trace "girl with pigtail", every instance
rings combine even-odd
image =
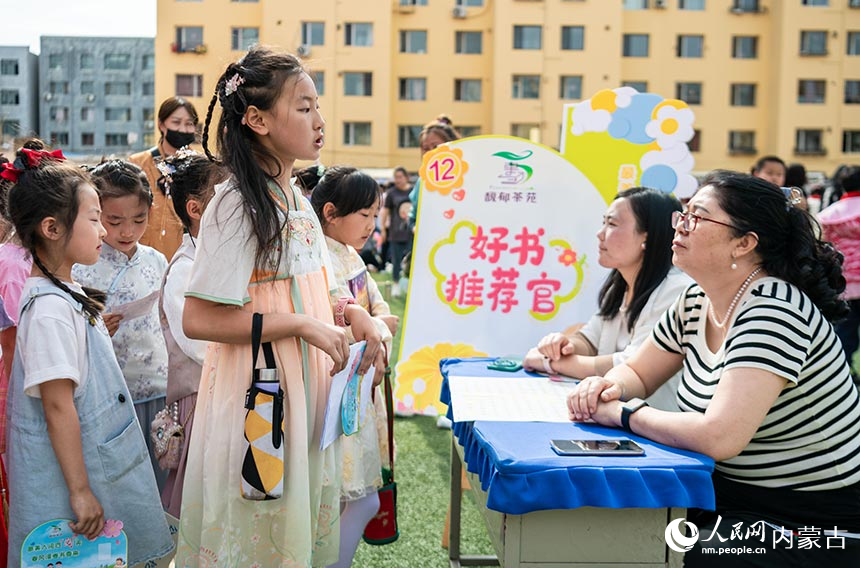
[[[204,213],[183,314],[183,329],[189,338],[213,341],[204,360],[184,485],[177,566],[231,566],[303,567],[331,565],[338,559],[340,475],[339,442],[319,450],[325,409],[333,375],[346,365],[349,347],[343,327],[350,325],[355,338],[369,342],[358,370],[362,374],[374,363],[383,366],[384,356],[380,335],[368,313],[345,297],[333,310],[327,293],[336,286],[320,225],[310,205],[290,180],[295,160],[317,160],[324,141],[322,119],[313,82],[294,56],[255,46],[238,62],[230,65],[218,81],[207,114],[202,142],[207,156],[216,161],[208,146],[213,107],[220,102],[221,116],[216,129],[219,158],[231,177],[215,187],[215,194]],[[243,499],[240,491],[244,449],[244,395],[251,382],[251,332],[253,313],[263,314],[262,341],[272,343],[284,400],[284,456],[283,495],[275,500],[253,501]]]
[[[143,563],[166,555],[173,546],[158,498],[156,483],[129,393],[101,315],[103,298],[73,281],[71,271],[74,264],[92,265],[98,260],[105,231],[101,223],[99,197],[88,176],[75,167],[63,163],[62,153],[22,149],[13,164],[4,164],[1,176],[12,185],[8,197],[8,214],[22,247],[31,255],[34,265],[23,289],[8,404],[9,421],[10,543],[8,567],[20,567],[22,542],[35,527],[55,519],[71,519],[71,529],[89,539],[100,535],[107,519],[121,520],[129,540],[129,564]]]

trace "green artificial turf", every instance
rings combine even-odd
[[[354,560],[352,568],[445,568],[449,566],[448,551],[440,546],[449,499],[451,431],[437,429],[434,417],[412,417],[395,419],[395,434],[397,453],[395,474],[398,487],[398,522],[401,536],[396,542],[381,546],[371,546],[361,542]],[[463,502],[461,554],[494,554],[493,549],[486,532],[486,527],[470,493],[465,491]],[[405,297],[388,299],[392,312],[402,318],[405,306]],[[393,368],[399,351],[400,330],[395,338],[391,364]],[[390,281],[390,275],[386,273],[373,274],[377,282]]]

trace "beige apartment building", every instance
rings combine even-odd
[[[561,132],[562,105],[589,97],[598,90],[626,85],[686,101],[696,113],[696,137],[690,142],[698,172],[721,167],[746,171],[760,154],[777,154],[787,162],[803,162],[809,170],[832,172],[839,163],[860,162],[860,0],[159,0],[156,44],[156,103],[173,94],[187,96],[204,115],[218,75],[254,43],[278,46],[301,56],[316,78],[327,134],[323,163],[349,163],[365,167],[386,167],[401,164],[415,171],[420,163],[417,136],[422,125],[442,113],[449,115],[463,134],[514,134],[558,148]]]

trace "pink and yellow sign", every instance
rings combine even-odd
[[[598,292],[606,273],[597,263],[597,234],[608,203],[622,190],[642,184],[684,197],[695,191],[696,181],[690,173],[694,161],[686,144],[693,137],[693,113],[684,102],[624,88],[600,91],[592,99],[564,107],[561,152],[526,140],[504,136],[473,137],[443,145],[424,155],[420,172],[421,188],[406,313],[394,394],[399,412],[435,415],[446,409],[439,401],[441,382],[439,359],[449,357],[521,355],[547,333],[587,320],[596,309]]]

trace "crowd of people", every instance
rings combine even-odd
[[[176,96],[164,101],[158,112],[159,143],[146,152],[80,169],[37,139],[27,141],[0,169],[0,206],[3,231],[0,248],[0,450],[9,505],[8,566],[19,567],[21,545],[32,528],[55,519],[70,518],[72,530],[91,539],[102,533],[106,519],[122,519],[129,543],[129,566],[163,557],[174,547],[163,512],[180,518],[176,566],[350,566],[365,528],[379,509],[384,467],[391,469],[388,412],[382,392],[398,322],[370,271],[391,269],[393,297],[405,292],[420,189],[399,166],[385,192],[374,179],[352,167],[314,165],[294,172],[295,161],[318,161],[326,136],[314,84],[296,57],[257,46],[220,75],[202,125],[202,153],[191,149],[201,125],[194,105]],[[797,550],[767,559],[770,566],[856,565],[860,545],[860,401],[850,364],[860,343],[860,166],[842,167],[825,187],[804,191],[805,171],[766,155],[747,174],[714,171],[687,204],[655,189],[635,188],[621,193],[609,206],[598,234],[599,265],[609,269],[593,318],[544,338],[522,358],[526,369],[582,379],[567,400],[571,420],[616,426],[664,444],[709,455],[715,460],[716,511],[693,511],[699,528],[757,518],[778,526],[832,526],[850,537],[844,550]],[[324,447],[320,441],[332,377],[347,365],[351,343],[367,342],[357,372],[374,367],[373,397],[357,433]],[[272,434],[263,448],[282,461],[250,451],[247,398],[258,357],[251,351],[255,328],[263,345],[265,370],[274,372]],[[460,137],[449,119],[442,115],[423,128],[421,154]],[[708,566],[719,560],[695,548],[685,555],[689,566]]]

